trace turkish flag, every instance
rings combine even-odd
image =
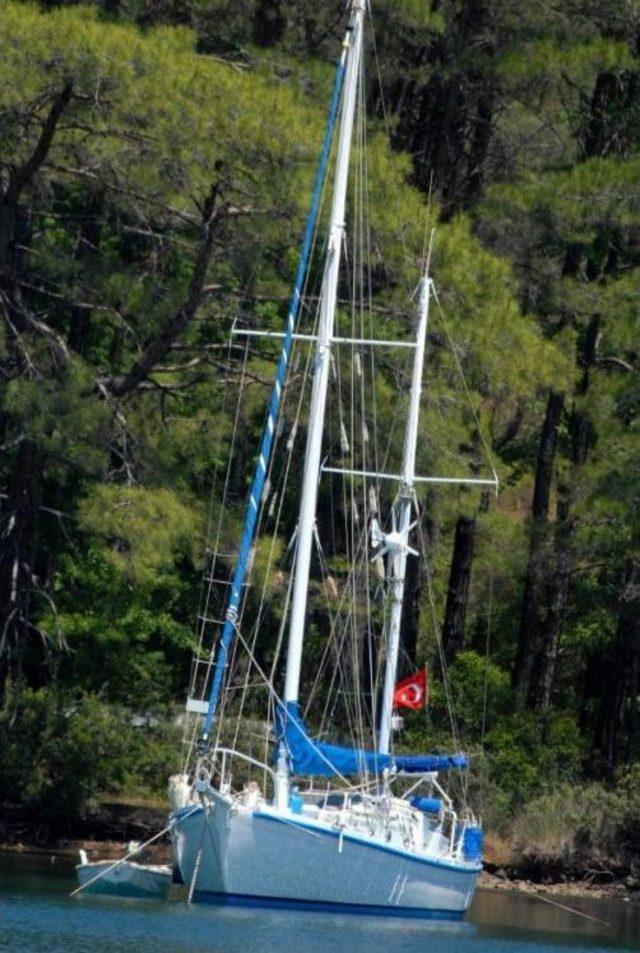
[[[427,673],[425,668],[413,674],[396,684],[393,697],[393,706],[408,708],[416,710],[426,706],[427,700]]]

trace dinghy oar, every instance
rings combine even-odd
[[[73,890],[69,895],[71,897],[75,896],[89,887],[137,854],[141,853],[145,848],[165,835],[172,829],[174,823],[171,823],[144,843],[127,854],[125,856],[103,870],[90,880]],[[185,819],[200,808],[199,804],[182,817],[181,820]]]

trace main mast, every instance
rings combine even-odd
[[[298,699],[311,554],[313,543],[325,410],[329,376],[331,342],[333,337],[339,272],[344,237],[346,194],[362,44],[362,40],[365,0],[353,0],[350,26],[345,41],[348,56],[345,77],[327,256],[322,284],[318,334],[316,349],[302,492],[298,524],[296,553],[284,697],[286,704],[296,703]]]
[[[391,608],[387,636],[387,659],[378,740],[378,751],[382,754],[389,754],[394,690],[396,682],[407,557],[411,551],[408,542],[410,529],[415,477],[415,465],[420,403],[431,285],[427,267],[419,286],[418,323],[408,418],[406,426],[403,461],[402,486],[394,507],[394,525],[391,533],[384,537],[385,547],[390,556],[391,570]]]

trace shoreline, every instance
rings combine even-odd
[[[125,854],[128,843],[133,840],[143,843],[166,826],[168,808],[161,802],[151,802],[131,799],[126,801],[104,800],[93,813],[75,824],[73,836],[65,824],[60,824],[57,830],[41,825],[35,828],[33,818],[22,809],[14,806],[6,807],[0,823],[0,854],[29,854],[78,861],[79,851],[84,848],[90,860],[119,859]],[[170,860],[171,850],[168,835],[144,850],[144,856],[148,862],[165,863]]]
[[[79,863],[79,851],[85,850],[90,861],[105,860],[119,860],[126,854],[129,841],[110,840],[105,841],[86,839],[69,840],[62,839],[46,845],[36,845],[20,842],[0,842],[0,855],[50,858],[52,862],[60,860],[75,864]],[[141,854],[147,863],[167,864],[171,862],[171,848],[168,840],[148,846]]]
[[[48,857],[54,863],[59,860],[70,864],[78,862],[80,849],[85,850],[90,860],[121,859],[126,853],[129,840],[143,843],[166,826],[168,807],[160,800],[152,801],[140,799],[116,800],[103,800],[92,814],[76,823],[72,835],[66,824],[60,822],[56,830],[35,824],[34,818],[21,807],[7,805],[0,821],[0,854]],[[545,859],[540,857],[516,858],[508,842],[488,835],[483,870],[478,886],[487,890],[510,891],[528,895],[545,894],[554,897],[578,897],[598,899],[617,899],[625,902],[640,903],[640,875],[631,870],[621,869],[607,870],[596,864],[577,869],[554,859]],[[139,855],[148,863],[171,863],[170,838],[166,835]]]
[[[518,876],[515,871],[512,877],[498,875],[485,868],[480,876],[478,887],[490,891],[494,890],[511,892],[533,896],[546,895],[568,899],[575,898],[614,900],[640,905],[640,889],[628,886],[625,882],[625,878],[613,880],[606,884],[593,882],[587,879],[571,879],[563,874],[564,879],[554,880],[547,879],[543,882]]]
[[[567,899],[574,898],[616,900],[640,905],[640,888],[627,885],[628,878],[613,879],[610,883],[596,883],[586,878],[570,878],[564,873],[558,881],[547,878],[543,881],[520,876],[516,870],[504,865],[497,871],[490,869],[494,866],[488,863],[480,876],[477,888],[488,891],[504,891],[532,896],[543,895]],[[75,839],[61,838],[41,844],[18,841],[0,841],[0,855],[48,858],[52,864],[60,861],[71,866],[79,862],[79,850],[86,850],[90,860],[121,859],[127,851],[128,840],[112,839]],[[145,849],[143,855],[146,863],[171,864],[171,849],[168,838]]]

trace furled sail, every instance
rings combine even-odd
[[[283,390],[286,380],[296,324],[300,310],[305,279],[307,274],[316,226],[321,204],[322,191],[327,171],[345,72],[344,52],[337,65],[325,135],[316,174],[314,189],[298,264],[298,268],[286,322],[283,343],[270,400],[266,423],[263,433],[246,509],[244,528],[231,585],[231,591],[216,655],[216,660],[202,732],[202,742],[206,743],[209,738],[235,633],[243,587],[250,563],[250,556],[257,524],[259,508],[267,478],[268,465],[274,445],[274,436],[279,418]]]
[[[295,775],[340,776],[378,774],[389,768],[404,773],[426,773],[467,767],[467,759],[463,754],[445,755],[432,754],[411,756],[384,754],[363,749],[337,746],[313,739],[309,736],[305,723],[299,712],[297,702],[288,702],[285,707],[278,707],[277,713],[278,741],[283,743],[287,754],[290,772]]]

